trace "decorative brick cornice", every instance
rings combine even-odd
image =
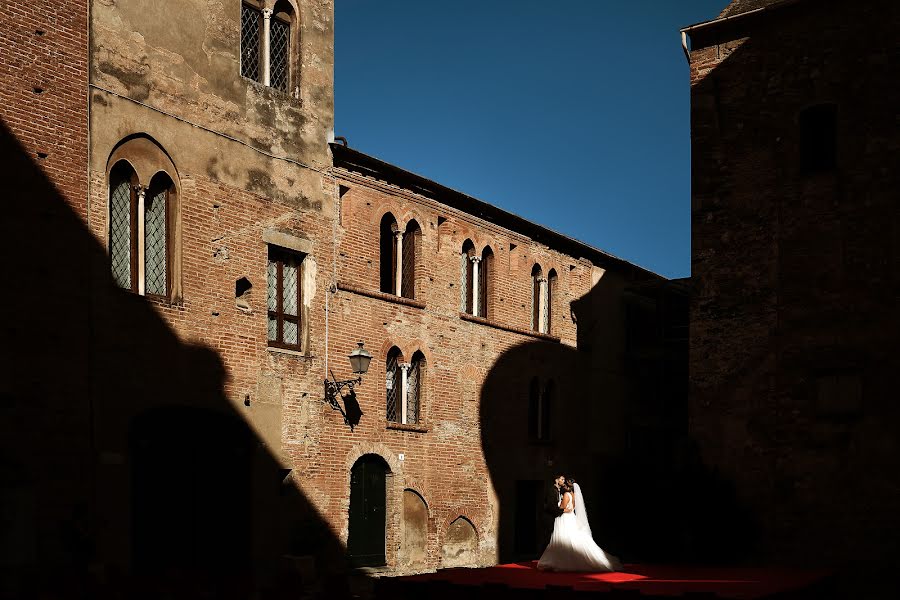
[[[421,309],[426,308],[426,303],[422,301],[411,299],[373,290],[345,282],[338,282],[337,287],[339,290],[346,291],[356,294],[389,302]]]
[[[548,342],[561,343],[561,338],[552,335],[541,333],[531,330],[507,325],[481,317],[476,316],[466,313],[459,313],[461,319],[467,321],[484,325],[498,329],[543,340]]]

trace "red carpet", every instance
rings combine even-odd
[[[430,582],[442,582],[462,586],[505,586],[512,589],[542,589],[569,588],[574,592],[594,592],[629,591],[646,596],[679,596],[687,593],[737,599],[758,599],[778,595],[783,596],[808,588],[826,577],[826,572],[793,570],[774,568],[739,568],[683,567],[626,564],[623,572],[595,574],[585,573],[550,573],[536,570],[536,562],[525,562],[478,569],[448,569],[433,573],[392,579],[391,587],[402,586],[404,581],[419,587]]]

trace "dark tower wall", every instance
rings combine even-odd
[[[692,297],[690,335],[690,430],[706,463],[736,485],[738,501],[757,516],[760,527],[754,539],[735,537],[731,543],[745,555],[767,560],[834,566],[851,573],[878,571],[897,558],[900,455],[897,439],[898,411],[893,381],[897,369],[898,295],[900,288],[900,218],[897,201],[898,173],[897,108],[900,98],[894,78],[898,60],[898,8],[893,2],[764,2],[766,10],[690,28],[692,158]]]

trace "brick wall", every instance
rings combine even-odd
[[[896,195],[897,128],[881,126],[896,119],[897,95],[886,74],[896,58],[897,7],[887,2],[868,2],[864,7],[838,2],[808,2],[692,34],[691,70],[692,134],[692,267],[694,294],[691,310],[691,430],[704,458],[734,488],[737,503],[748,510],[749,529],[722,523],[723,541],[738,555],[756,554],[772,560],[832,565],[855,575],[880,569],[895,554],[896,520],[897,416],[889,375],[896,371],[896,301],[900,272],[897,249],[898,219]],[[803,174],[800,159],[799,111],[819,103],[837,103],[837,169],[817,174]]]
[[[0,150],[6,202],[0,225],[0,257],[11,288],[5,299],[2,320],[6,351],[0,367],[3,433],[0,448],[4,484],[0,493],[3,514],[15,514],[15,528],[4,527],[0,564],[3,594],[18,595],[17,578],[29,578],[38,564],[50,564],[62,569],[77,559],[78,551],[57,534],[73,519],[73,505],[90,501],[90,480],[83,475],[89,460],[90,439],[87,419],[88,365],[84,350],[88,336],[86,281],[88,272],[83,243],[88,239],[83,226],[87,204],[87,1],[42,1],[26,3],[4,2],[0,9]]]
[[[18,194],[3,222],[9,281],[17,286],[3,329],[19,352],[4,365],[3,399],[19,430],[4,438],[2,459],[16,475],[17,492],[1,501],[40,506],[7,547],[28,548],[22,565],[61,564],[79,573],[143,569],[183,561],[199,569],[225,569],[238,579],[254,569],[260,583],[286,555],[317,555],[317,570],[340,569],[347,539],[351,467],[363,456],[376,453],[388,465],[386,555],[391,572],[439,568],[443,564],[484,565],[510,556],[516,481],[538,481],[544,489],[560,468],[577,475],[586,489],[600,490],[603,467],[622,450],[625,399],[623,290],[629,281],[657,277],[569,240],[566,251],[404,187],[348,168],[333,169],[327,143],[331,119],[331,5],[327,2],[301,3],[303,44],[298,95],[282,94],[239,78],[238,4],[134,2],[94,3],[91,83],[88,79],[87,6],[75,3],[4,4],[2,69],[5,170]],[[109,259],[109,169],[120,154],[138,165],[154,152],[174,171],[180,296],[154,300],[117,289],[111,281]],[[304,286],[306,343],[299,353],[268,348],[266,326],[267,235],[298,239],[306,249]],[[387,211],[404,227],[414,217],[421,227],[414,303],[378,293],[378,224]],[[385,417],[385,358],[392,345],[408,360],[419,350],[427,361],[419,426],[389,425]],[[460,316],[460,250],[465,239],[494,252],[487,319]],[[323,378],[350,378],[346,355],[361,340],[375,357],[357,396],[363,415],[353,431],[323,401]],[[527,438],[528,389],[533,376],[557,386],[552,420],[555,437],[541,445]],[[532,266],[557,273],[549,336],[531,332]],[[426,504],[424,555],[404,551],[404,490],[414,490]],[[127,146],[135,139],[154,151],[128,156]],[[237,303],[235,284],[244,277],[253,287]],[[172,27],[161,26],[173,14],[192,14]],[[615,494],[597,494],[591,500],[604,508]]]

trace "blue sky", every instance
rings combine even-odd
[[[679,27],[716,17],[728,0],[562,0],[555,2],[524,0],[337,0],[336,5],[336,135],[348,137],[350,146],[520,215],[672,278],[690,275],[690,152],[688,67],[680,46]]]

